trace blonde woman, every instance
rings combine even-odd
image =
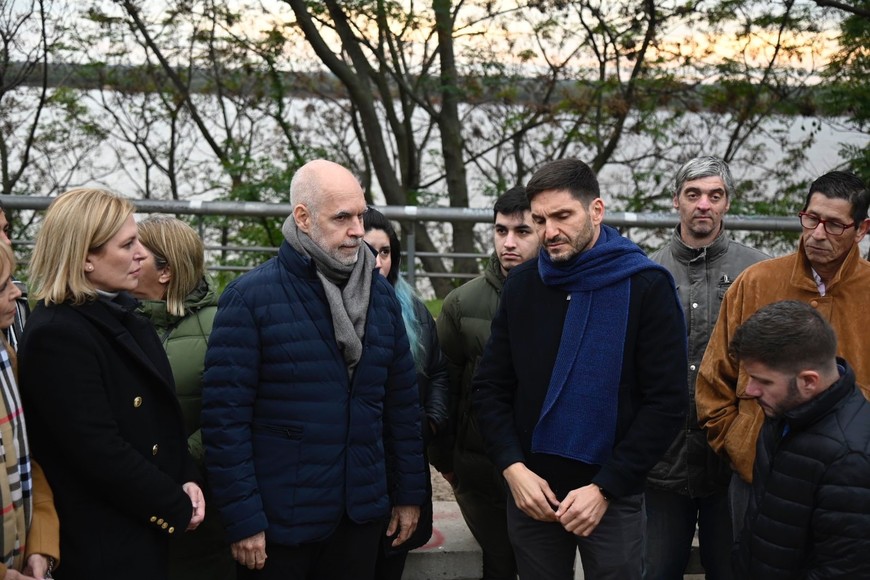
[[[217,296],[204,276],[204,247],[199,235],[186,223],[172,216],[154,215],[138,222],[138,232],[145,256],[142,261],[138,287],[132,293],[142,301],[138,311],[149,319],[160,337],[169,359],[184,420],[188,447],[204,479],[205,472],[200,425],[202,378],[207,343],[217,308]],[[225,532],[218,514],[209,510],[203,524],[195,533],[186,535],[172,544],[170,555],[170,580],[231,580],[235,578],[235,564],[225,539]],[[212,504],[206,496],[207,506]]]
[[[61,526],[60,545],[64,560],[56,579],[99,579],[152,580],[167,578],[169,537],[197,527],[204,517],[204,501],[189,454],[169,364],[159,339],[148,321],[134,312],[136,301],[129,293],[137,288],[145,254],[139,241],[131,202],[100,189],[78,189],[62,194],[49,206],[34,248],[30,274],[32,293],[38,302],[26,326],[19,353],[22,396],[28,412],[33,453],[40,462],[53,489]]]
[[[6,468],[0,471],[0,498],[2,513],[2,526],[0,530],[0,546],[2,553],[0,564],[0,577],[4,580],[24,580],[32,578],[43,578],[57,566],[59,555],[59,535],[58,518],[53,502],[51,490],[39,465],[31,459],[25,419],[21,409],[20,397],[15,377],[15,353],[4,339],[0,337],[0,435],[2,439],[0,454]],[[6,331],[14,322],[21,292],[12,279],[15,269],[15,260],[10,245],[0,243],[0,331]]]

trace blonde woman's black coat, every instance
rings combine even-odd
[[[53,490],[61,527],[61,565],[54,576],[59,579],[99,579],[150,580],[166,578],[169,538],[184,533],[192,514],[192,505],[181,485],[196,478],[188,452],[170,367],[156,333],[146,320],[132,311],[136,301],[123,293],[111,301],[104,298],[77,307],[66,304],[54,306],[37,305],[27,323],[19,353],[21,388],[34,457],[42,464]]]

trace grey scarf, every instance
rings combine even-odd
[[[290,245],[301,254],[310,257],[315,263],[318,276],[321,280],[330,309],[337,343],[344,357],[350,377],[361,356],[367,311],[369,304],[373,271],[376,266],[376,259],[372,252],[368,251],[364,243],[361,246],[358,259],[353,265],[344,265],[330,256],[316,244],[306,233],[299,230],[292,214],[285,221],[281,231]]]

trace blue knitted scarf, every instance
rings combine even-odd
[[[643,270],[664,268],[647,258],[641,249],[609,226],[602,225],[599,237],[594,246],[565,264],[554,263],[543,249],[538,260],[539,273],[545,285],[569,292],[570,302],[564,323],[560,344],[543,407],[532,437],[532,452],[556,455],[582,461],[589,464],[602,465],[609,459],[614,444],[617,420],[618,400],[630,296],[630,277]]]

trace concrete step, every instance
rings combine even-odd
[[[470,580],[482,578],[482,565],[480,548],[468,529],[455,501],[435,501],[433,505],[434,516],[432,536],[427,544],[409,553],[402,580],[426,580],[433,579],[456,580]]]

